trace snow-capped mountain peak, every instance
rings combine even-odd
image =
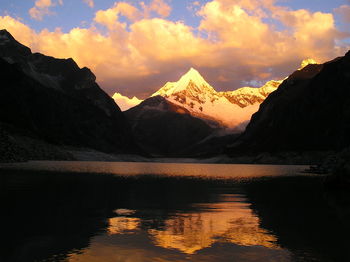
[[[243,106],[237,103],[231,102],[229,98],[225,96],[223,92],[217,92],[201,75],[196,69],[192,68],[176,82],[168,82],[151,96],[161,96],[173,103],[184,108],[192,115],[209,121],[218,123],[223,126],[231,127],[235,127],[248,120],[253,113],[256,112],[259,104],[256,100],[250,104],[246,104]]]
[[[270,81],[260,88],[245,87],[235,91],[223,92],[217,92],[201,75],[196,69],[192,68],[176,82],[168,82],[151,96],[161,96],[165,98],[169,101],[186,109],[191,115],[212,121],[213,120],[223,126],[232,127],[236,127],[241,124],[248,121],[253,113],[256,112],[260,104],[271,92],[275,91],[282,81]]]
[[[132,107],[133,107],[141,103],[144,100],[139,99],[135,96],[131,98],[127,97],[128,96],[123,96],[123,95],[117,92],[112,96],[112,97],[119,107],[120,107],[121,111],[125,111]]]
[[[178,82],[176,82],[175,89],[174,91],[177,92],[181,91],[187,88],[191,82],[198,87],[202,87],[204,86],[209,87],[213,89],[206,81],[196,69],[192,68],[190,68],[190,69],[186,74],[182,76]]]
[[[194,91],[196,93],[211,92],[215,92],[215,90],[206,81],[197,70],[191,67],[189,71],[185,74],[176,82],[168,82],[160,89],[151,96],[153,96],[162,95],[160,96],[168,97],[175,94],[185,91],[190,91],[193,95]],[[190,89],[192,89],[192,93],[191,91]]]
[[[277,80],[273,80],[266,82],[261,88],[251,87],[243,87],[233,91],[220,92],[221,95],[225,97],[233,104],[239,105],[239,106],[243,108],[257,103],[259,104],[263,102],[269,94],[276,90],[278,87],[283,81],[284,80],[275,81]]]
[[[306,59],[304,59],[301,63],[301,64],[298,70],[301,70],[305,67],[310,64],[317,64],[317,63],[314,59],[310,58]]]

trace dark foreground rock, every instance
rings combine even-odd
[[[246,152],[311,151],[339,151],[350,145],[350,52],[344,56],[321,65],[309,65],[302,69],[295,72],[284,81],[275,92],[271,93],[261,105],[258,112],[253,115],[251,121],[242,135],[225,151],[230,155]]]
[[[46,142],[41,140],[19,135],[14,132],[7,132],[4,128],[0,126],[0,162],[21,162],[31,160],[75,160],[75,157],[69,152],[63,148]]]
[[[190,155],[190,148],[198,143],[214,132],[213,128],[206,122],[201,119],[191,116],[187,109],[172,103],[160,96],[156,96],[147,99],[139,105],[130,109],[124,113],[130,122],[137,141],[144,150],[154,155],[178,157],[182,156]]]
[[[349,192],[349,200],[350,198],[350,148],[348,148],[333,156],[322,164],[330,170],[330,174],[327,178],[325,184],[327,189],[332,191],[333,190],[343,190]]]
[[[5,127],[8,137],[3,133],[0,138],[2,145],[3,159],[21,158],[18,147],[27,149],[29,155],[36,156],[36,149],[32,149],[36,143],[40,147],[35,141],[42,141],[42,152],[46,150],[51,152],[54,147],[48,145],[83,147],[90,148],[109,153],[139,153],[138,148],[134,142],[131,130],[125,117],[113,100],[95,83],[96,77],[88,68],[81,68],[71,59],[59,59],[32,52],[26,47],[17,42],[6,30],[0,30],[0,89],[1,93],[0,100],[0,124]],[[52,154],[48,153],[46,158],[50,159]],[[27,138],[27,141],[22,140],[23,136]]]

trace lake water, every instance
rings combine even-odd
[[[106,162],[62,161],[30,161],[30,162],[2,164],[0,166],[4,168],[37,171],[48,171],[63,172],[113,174],[126,176],[145,175],[179,176],[183,177],[188,176],[218,179],[230,179],[288,175],[298,175],[309,166],[299,165],[257,165],[235,164],[213,164],[191,163],[160,163],[138,162]]]
[[[307,167],[296,166],[205,164],[70,162],[58,162],[44,161],[15,164],[0,164],[1,239],[0,261],[28,262],[37,261],[75,262],[144,261],[316,261],[350,261],[348,250],[350,213],[346,196],[323,190],[323,177],[300,173]]]

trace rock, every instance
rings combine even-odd
[[[251,121],[242,135],[227,148],[226,153],[233,154],[240,152],[268,152],[291,151],[301,152],[306,151],[327,151],[331,150],[338,151],[350,145],[350,54],[336,59],[321,65],[311,64],[300,70],[296,71],[283,82],[275,92],[271,93],[261,105],[257,113],[253,115]]]
[[[9,131],[15,133],[9,133],[15,137],[22,137],[50,144],[92,148],[103,152],[124,153],[135,153],[140,152],[134,141],[130,127],[125,117],[113,100],[101,89],[95,81],[96,78],[88,68],[79,68],[73,59],[58,59],[40,54],[32,54],[30,49],[20,44],[7,32],[3,30],[0,33],[0,79],[2,83],[0,87],[1,94],[0,99],[0,123],[10,127]]]
[[[184,156],[189,148],[200,142],[202,140],[212,134],[213,130],[207,123],[201,119],[191,116],[187,109],[172,103],[161,96],[156,96],[147,99],[140,104],[126,111],[125,114],[129,120],[138,143],[146,151],[156,156]]]

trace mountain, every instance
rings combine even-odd
[[[148,152],[155,156],[167,156],[176,157],[185,156],[190,148],[212,134],[213,130],[208,123],[198,118],[192,116],[187,109],[171,102],[161,96],[155,96],[145,100],[140,104],[124,112],[131,124],[133,132],[138,143],[142,147],[144,151]]]
[[[135,97],[130,98],[119,93],[115,93],[112,97],[116,103],[120,108],[123,111],[125,111],[141,103],[144,100],[141,100],[134,96]]]
[[[1,79],[0,114],[0,130],[2,134],[0,143],[4,143],[11,149],[17,148],[16,152],[26,151],[26,157],[47,158],[45,150],[41,150],[37,156],[31,155],[36,145],[43,144],[91,148],[106,152],[133,152],[137,151],[127,120],[113,100],[97,85],[95,75],[87,68],[81,68],[71,59],[58,59],[37,53],[32,53],[30,49],[16,41],[8,31],[0,30],[0,75]],[[29,140],[34,143],[24,142]]]
[[[350,145],[350,51],[344,57],[340,57],[323,64],[310,64],[290,75],[278,88],[275,92],[271,93],[261,105],[258,112],[254,114],[246,130],[226,151],[230,154],[239,154],[243,152],[262,152],[283,151],[340,150]]]
[[[220,94],[226,98],[233,104],[235,104],[243,108],[250,106],[250,105],[259,104],[263,102],[269,94],[276,90],[283,80],[278,81],[274,80],[273,80],[266,82],[263,86],[259,88],[249,87],[243,87],[238,89],[234,91],[220,92]]]
[[[280,81],[271,81],[260,88],[251,88],[245,87],[235,91],[223,92],[217,92],[200,74],[196,69],[192,68],[176,82],[168,82],[151,96],[163,96],[169,101],[185,108],[189,111],[191,115],[202,119],[217,122],[221,127],[235,128],[239,127],[244,128],[246,123],[250,120],[251,115],[257,111],[260,103],[272,92],[278,87]]]
[[[177,156],[197,156],[220,152],[226,143],[234,138],[243,131],[252,114],[257,111],[260,103],[272,92],[276,90],[281,81],[270,81],[260,88],[245,87],[232,92],[217,92],[200,74],[196,69],[192,68],[176,82],[168,82],[150,97],[139,104],[124,112],[130,123],[138,144],[146,151],[154,155]],[[113,98],[117,101],[125,98],[117,93]]]

